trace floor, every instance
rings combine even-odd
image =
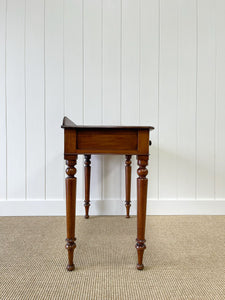
[[[72,272],[66,272],[67,253],[64,247],[65,243],[65,217],[0,217],[0,300],[15,299],[127,299],[171,299],[176,300],[189,299],[225,299],[225,216],[147,216],[146,232],[147,248],[144,255],[145,270],[137,271],[135,267],[137,262],[136,249],[134,248],[136,235],[136,217],[126,218],[122,216],[105,217],[101,216],[92,216],[87,220],[82,217],[77,217],[76,226],[77,247],[75,251],[75,262],[76,270]]]

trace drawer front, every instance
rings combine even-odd
[[[85,150],[92,151],[90,150],[101,151],[109,152],[116,151],[137,150],[138,146],[138,130],[123,129],[119,130],[109,129],[99,130],[97,129],[87,130],[84,129],[77,132],[76,146],[77,150]]]

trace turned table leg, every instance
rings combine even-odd
[[[68,251],[68,261],[67,270],[70,271],[74,270],[75,267],[73,263],[73,257],[74,249],[76,248],[75,237],[75,221],[76,199],[76,177],[73,176],[76,174],[76,167],[75,169],[76,161],[77,157],[73,158],[73,160],[67,160],[66,162],[67,166],[66,173],[69,176],[65,179],[66,187],[66,215],[67,231],[66,246],[65,246]]]
[[[143,270],[144,266],[142,262],[144,250],[146,249],[145,242],[146,242],[145,237],[145,232],[146,214],[147,194],[147,190],[148,180],[146,177],[148,173],[148,171],[146,167],[148,163],[148,155],[138,155],[137,158],[138,165],[139,167],[137,171],[138,176],[137,181],[137,232],[136,247],[138,256],[138,260],[137,269],[139,270]]]
[[[130,205],[131,207],[130,200],[131,182],[131,155],[126,155],[125,158],[126,158],[125,163],[125,181],[126,199],[125,203],[126,209],[126,218],[130,218]]]
[[[85,182],[85,198],[84,202],[85,212],[85,218],[89,218],[89,214],[90,200],[90,181],[91,165],[90,167],[91,161],[91,155],[84,155],[84,164]]]

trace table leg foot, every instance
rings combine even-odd
[[[67,242],[65,247],[68,251],[68,264],[66,268],[69,271],[71,271],[75,269],[75,267],[73,263],[73,256],[74,250],[76,247],[76,246],[75,242],[76,238],[72,239],[66,239],[66,243]]]
[[[144,265],[142,263],[141,265],[137,264],[137,269],[139,270],[143,270],[144,269]]]
[[[66,271],[73,271],[75,268],[74,264],[70,265],[67,265],[66,269],[68,270]]]
[[[136,239],[137,242],[135,248],[136,246],[138,256],[138,260],[137,269],[139,270],[143,270],[144,268],[144,266],[142,262],[143,261],[143,257],[144,251],[146,248],[145,244],[145,240],[140,240]]]

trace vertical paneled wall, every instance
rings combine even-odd
[[[15,209],[30,207],[26,214],[48,214],[52,212],[60,215],[60,210],[64,205],[64,190],[63,132],[60,127],[64,114],[78,124],[133,125],[152,125],[156,128],[151,137],[152,142],[149,172],[150,183],[148,197],[154,201],[150,202],[149,213],[156,204],[158,213],[167,213],[166,207],[185,202],[195,214],[195,203],[207,203],[208,207],[225,208],[225,83],[225,2],[220,0],[34,0],[0,0],[0,200],[1,214],[17,214]],[[97,214],[106,213],[124,213],[124,158],[117,156],[102,157],[94,155],[92,161],[91,194],[93,211]],[[83,189],[83,158],[78,159],[78,210],[82,211]],[[136,183],[136,162],[133,156],[132,163],[132,212],[135,213]]]

